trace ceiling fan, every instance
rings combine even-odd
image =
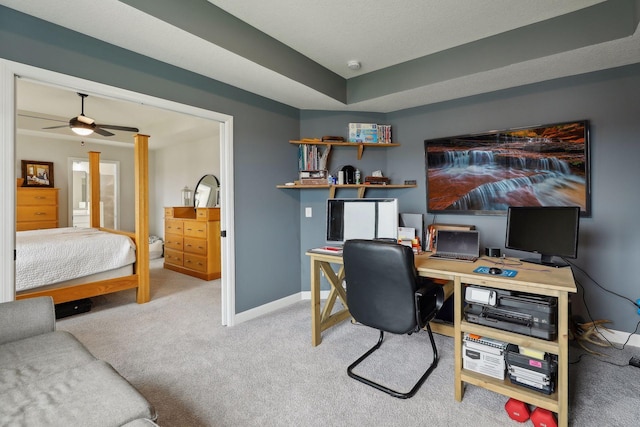
[[[82,104],[81,115],[71,118],[68,125],[57,126],[42,128],[45,129],[54,129],[69,126],[72,130],[75,133],[82,136],[87,136],[94,132],[98,134],[107,137],[115,134],[104,129],[108,129],[132,132],[139,132],[139,128],[105,124],[98,124],[92,119],[84,115],[84,99],[89,96],[87,94],[77,93],[82,99]]]

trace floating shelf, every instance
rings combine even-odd
[[[331,147],[332,146],[343,146],[356,147],[358,148],[357,155],[357,159],[360,160],[364,151],[364,147],[374,147],[381,148],[399,146],[401,145],[398,143],[357,143],[349,142],[329,141],[309,140],[311,141],[301,140],[290,140],[289,143],[298,145],[302,144],[309,145],[323,145]]]
[[[414,184],[410,185],[398,184],[389,184],[385,185],[375,184],[327,184],[325,185],[298,184],[294,185],[277,185],[277,188],[282,189],[329,189],[329,198],[335,198],[335,193],[338,188],[354,188],[358,190],[358,198],[363,198],[366,190],[369,189],[389,189],[412,188],[418,187]]]

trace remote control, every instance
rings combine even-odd
[[[640,368],[640,358],[635,356],[633,358],[632,356],[630,360],[629,361],[629,365],[634,366]]]

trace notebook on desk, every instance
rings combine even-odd
[[[436,241],[436,246],[435,253],[430,256],[434,258],[467,262],[474,262],[478,259],[479,253],[479,234],[477,230],[437,230]]]

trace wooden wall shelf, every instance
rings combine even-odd
[[[364,147],[372,147],[381,148],[399,146],[401,145],[398,143],[361,143],[345,142],[308,140],[310,141],[302,140],[290,140],[289,143],[298,145],[302,144],[309,145],[323,145],[331,147],[332,146],[342,146],[357,147],[357,159],[360,160],[364,151]]]
[[[336,191],[340,188],[354,188],[358,190],[358,198],[363,198],[366,190],[369,189],[389,189],[412,188],[418,187],[417,185],[391,184],[384,185],[372,184],[341,184],[313,185],[298,184],[294,185],[277,185],[277,188],[282,189],[329,189],[329,198],[335,198]]]

